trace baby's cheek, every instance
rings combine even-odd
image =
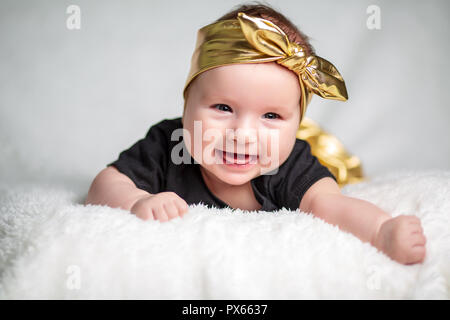
[[[192,144],[191,141],[191,131],[189,127],[184,127],[183,134],[183,140],[185,145],[187,149],[187,150],[191,151]]]
[[[274,163],[274,165],[279,166],[286,161],[293,149],[295,143],[295,139],[288,139],[283,136],[275,136],[267,142],[267,147],[268,153]]]

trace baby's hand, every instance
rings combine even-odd
[[[402,215],[397,217],[387,220],[381,225],[375,240],[375,246],[393,259],[403,264],[411,264],[423,262],[425,255],[425,247],[426,239],[423,233],[419,217]]]
[[[130,211],[140,218],[144,220],[154,219],[163,222],[179,216],[182,217],[188,210],[188,204],[174,192],[163,192],[144,196],[135,202]]]

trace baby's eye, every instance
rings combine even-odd
[[[269,116],[265,118],[269,119],[274,119],[281,118],[278,114],[271,112],[267,113],[263,116]]]
[[[232,111],[232,110],[228,105],[224,104],[217,104],[213,106],[215,107],[214,108],[218,109],[222,111]]]

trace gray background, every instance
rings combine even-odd
[[[29,180],[70,183],[87,188],[94,176],[125,149],[144,136],[151,125],[163,119],[181,116],[183,103],[181,91],[187,75],[197,30],[216,19],[243,1],[30,1],[2,0],[0,4],[0,179],[10,184]],[[314,98],[306,114],[340,139],[351,153],[360,157],[367,175],[372,177],[391,171],[406,170],[450,169],[449,119],[450,111],[447,99],[449,73],[449,1],[319,1],[281,0],[267,2],[287,16],[309,36],[317,54],[332,62],[345,78],[350,100],[344,103]],[[66,9],[71,3],[81,7],[81,30],[68,30],[66,26]],[[368,30],[366,8],[373,3],[381,8],[381,30]]]

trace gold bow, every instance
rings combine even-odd
[[[302,46],[296,43],[290,42],[286,34],[271,21],[256,17],[252,17],[240,12],[237,19],[224,20],[205,26],[198,31],[196,48],[191,61],[191,69],[183,91],[184,98],[188,86],[197,75],[212,68],[232,64],[276,62],[294,72],[298,75],[301,89],[301,121],[313,93],[327,99],[346,101],[348,98],[344,80],[335,67],[325,59],[314,55],[307,55]]]

